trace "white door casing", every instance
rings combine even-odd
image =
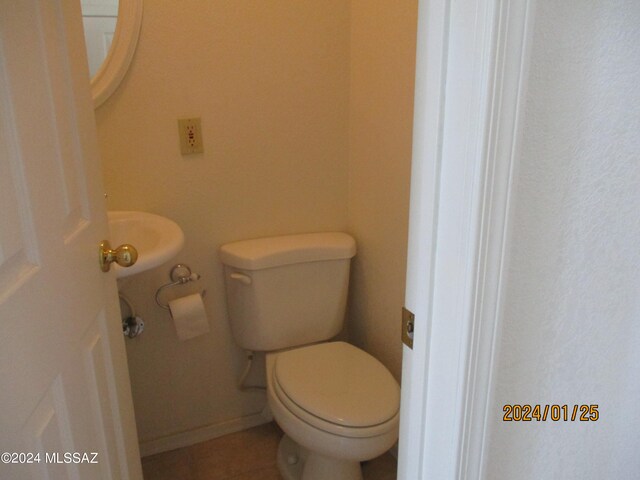
[[[518,139],[517,123],[528,62],[528,37],[532,19],[533,1],[485,0],[454,2],[450,0],[420,1],[419,11],[407,287],[405,305],[416,315],[413,351],[404,346],[398,479],[403,480],[430,479],[480,479],[496,337],[499,333],[499,307],[511,182]]]
[[[103,274],[98,267],[97,252],[99,241],[108,238],[95,128],[79,2],[68,0],[2,0],[0,7],[0,381],[0,452],[40,453],[39,463],[25,464],[0,463],[0,478],[142,479],[123,338],[121,331],[114,274]],[[50,463],[70,453],[97,453],[98,464]]]

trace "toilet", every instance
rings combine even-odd
[[[266,352],[267,399],[274,418],[285,434],[280,443],[277,460],[281,475],[287,480],[362,480],[360,462],[374,458],[391,449],[398,437],[400,389],[392,374],[374,357],[348,343],[330,340],[342,330],[346,306],[351,258],[357,253],[354,238],[344,233],[333,232],[282,236],[241,241],[222,245],[219,256],[224,266],[227,303],[232,333],[237,344],[246,350]]]

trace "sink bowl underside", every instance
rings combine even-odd
[[[111,245],[115,247],[125,243],[133,245],[138,250],[138,260],[133,266],[124,268],[114,264],[117,278],[127,277],[159,266],[177,255],[184,245],[184,235],[181,228],[170,219],[150,213],[134,211],[109,211],[108,215]]]

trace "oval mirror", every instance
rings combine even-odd
[[[82,0],[82,7],[83,19],[91,79],[91,86],[94,108],[100,106],[116,89],[124,77],[133,57],[138,40],[142,19],[142,0],[95,0]]]

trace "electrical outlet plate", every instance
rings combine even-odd
[[[192,118],[178,119],[178,125],[181,151],[182,155],[201,153],[204,151],[203,146],[201,124],[201,119],[199,118]]]

